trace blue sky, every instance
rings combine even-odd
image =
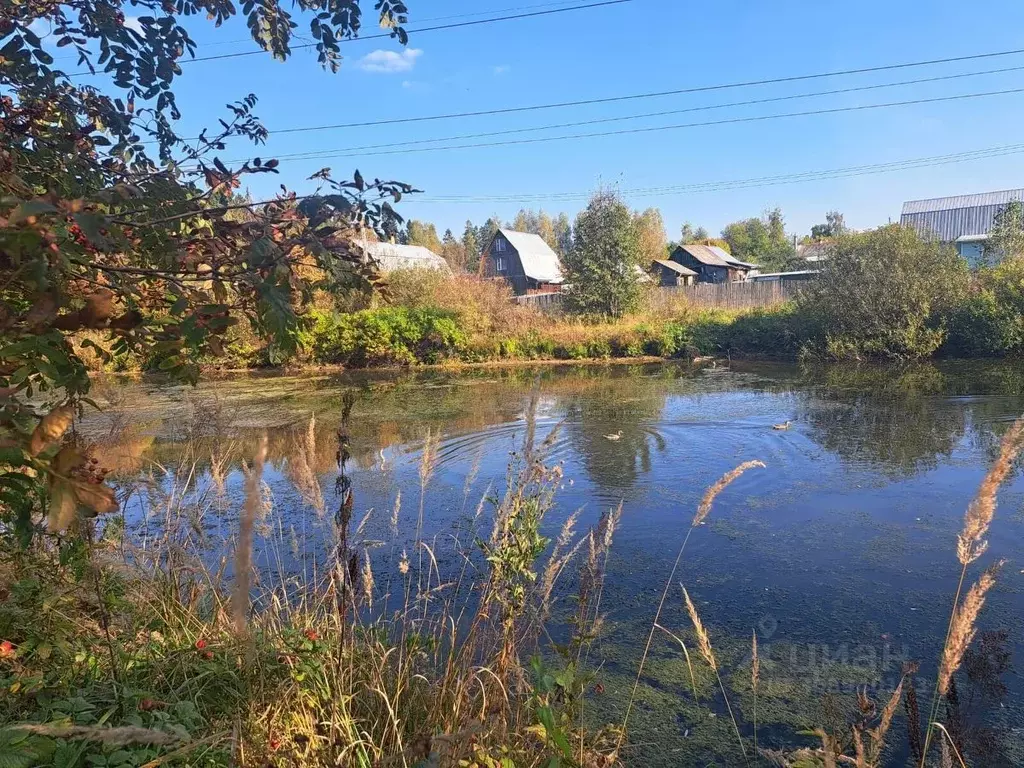
[[[334,75],[320,69],[311,51],[299,51],[285,64],[264,55],[185,65],[178,86],[183,132],[190,135],[223,114],[223,105],[253,91],[261,99],[256,111],[269,129],[510,107],[613,96],[1024,48],[1024,3],[1004,1],[971,4],[950,0],[923,3],[805,1],[685,3],[674,0],[636,0],[620,5],[411,36],[407,49],[388,39],[345,43],[343,70]],[[478,223],[494,213],[508,220],[522,206],[574,214],[597,185],[618,185],[632,207],[660,207],[671,238],[685,219],[716,231],[729,222],[780,205],[790,230],[802,235],[830,209],[843,210],[849,225],[862,229],[898,219],[902,200],[1024,186],[1024,154],[884,174],[727,190],[636,194],[635,190],[780,175],[936,156],[1020,143],[1023,93],[963,101],[606,137],[471,149],[282,161],[280,178],[255,180],[249,188],[256,197],[272,194],[280,181],[303,192],[311,188],[305,177],[325,165],[345,177],[357,166],[364,176],[406,180],[425,192],[400,204],[404,216],[429,220],[460,233],[466,218]],[[1024,65],[1024,54],[1001,58],[802,82],[507,115],[274,136],[256,154],[240,143],[224,153],[226,159],[325,150],[353,154],[346,148],[385,144],[400,150],[407,141],[606,118]],[[1024,68],[1020,71],[864,92],[540,132],[529,137],[673,124],[1019,88],[1024,88]],[[410,0],[410,28],[468,20],[490,10],[504,16],[511,7],[574,5],[540,0]],[[190,23],[201,56],[247,49],[244,26],[236,21],[219,29],[199,21]],[[574,193],[574,199],[535,199],[554,193]],[[485,199],[529,194],[522,202]],[[296,31],[308,35],[308,21]]]

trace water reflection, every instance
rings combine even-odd
[[[99,392],[112,406],[82,427],[105,446],[104,462],[126,480],[142,473],[153,478],[137,509],[164,504],[161,469],[187,467],[193,476],[190,522],[214,551],[229,542],[237,523],[231,496],[241,489],[241,466],[266,430],[268,509],[257,549],[260,567],[288,572],[306,568],[331,552],[339,428],[346,396],[353,397],[347,444],[355,521],[372,511],[361,537],[390,542],[378,552],[385,561],[406,546],[417,522],[419,453],[428,430],[441,435],[435,478],[427,492],[425,527],[441,541],[461,529],[488,487],[500,492],[510,452],[522,441],[524,410],[536,388],[539,435],[562,424],[550,455],[564,463],[565,480],[550,534],[571,510],[583,508],[579,528],[591,526],[603,511],[625,500],[605,588],[610,634],[595,651],[613,711],[617,676],[628,680],[660,590],[684,529],[706,485],[746,459],[761,459],[769,466],[731,485],[691,543],[680,572],[726,658],[742,662],[752,626],[767,626],[765,672],[786,695],[771,716],[788,733],[820,716],[819,695],[835,685],[880,684],[890,672],[878,666],[835,662],[845,649],[870,649],[880,658],[935,659],[958,573],[952,547],[961,516],[1007,426],[1024,408],[1024,375],[1019,366],[942,364],[892,368],[851,366],[810,369],[762,364],[702,369],[686,365],[563,367],[313,377],[240,377],[184,389],[145,382],[111,385]],[[693,746],[684,731],[697,715],[685,702],[686,679],[676,648],[657,646],[638,722],[658,745]],[[981,629],[1005,631],[1014,654],[1024,646],[1019,616],[1024,609],[1024,576],[1015,566],[990,595]],[[1024,498],[1020,479],[1005,490],[991,536],[992,556],[1021,560],[1024,517],[1013,514]],[[681,632],[688,626],[681,604],[671,603],[663,615],[665,626]],[[654,749],[637,754],[638,764],[676,764]],[[399,490],[405,499],[395,536],[388,520]],[[1007,707],[1005,726],[1024,728],[1024,710]],[[789,418],[794,426],[780,433],[770,427]],[[1019,680],[1011,685],[1011,699],[1024,695]]]

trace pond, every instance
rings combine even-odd
[[[268,434],[267,513],[256,550],[264,573],[306,574],[329,554],[339,421],[346,397],[353,398],[348,427],[356,522],[371,510],[360,536],[380,542],[378,573],[394,569],[398,551],[412,545],[420,496],[420,454],[427,432],[440,436],[437,465],[424,497],[424,532],[434,543],[442,570],[458,560],[441,554],[475,516],[482,497],[503,489],[510,456],[522,444],[527,407],[534,396],[539,436],[558,426],[547,457],[565,470],[547,532],[554,537],[566,516],[579,508],[578,531],[586,531],[607,510],[622,504],[603,595],[604,628],[588,659],[597,683],[590,716],[619,722],[660,595],[701,496],[709,485],[739,463],[757,458],[767,467],[748,471],[721,494],[705,524],[694,530],[676,578],[690,592],[714,643],[730,698],[750,734],[750,635],[758,631],[762,684],[758,715],[762,745],[812,744],[796,731],[848,719],[858,685],[885,699],[899,681],[904,662],[921,661],[916,685],[924,708],[929,698],[960,569],[954,550],[963,515],[1010,424],[1024,411],[1024,369],[1012,365],[948,363],[897,368],[831,367],[811,369],[757,363],[708,366],[666,365],[551,366],[317,376],[250,375],[204,382],[194,389],[150,380],[105,382],[97,391],[107,410],[86,420],[85,431],[96,438],[119,434],[109,460],[124,478],[134,473],[163,479],[132,498],[128,522],[141,538],[157,535],[177,492],[161,473],[198,468],[199,488],[223,487],[226,504],[217,493],[185,499],[214,559],[229,556],[242,479],[238,463],[254,455],[259,434]],[[1024,685],[1012,671],[992,670],[1004,645],[1015,662],[1024,644],[1024,483],[1016,473],[1003,489],[987,552],[971,573],[1002,557],[1008,560],[981,614],[977,674],[965,682],[961,718],[975,732],[992,728],[985,766],[1024,762]],[[658,632],[630,722],[632,763],[641,765],[734,764],[735,737],[709,686],[701,682],[702,705],[694,705],[689,674],[677,641]],[[660,624],[682,638],[692,638],[678,585],[673,585]],[[897,722],[890,739],[895,760],[907,754],[906,724]],[[1002,701],[983,685],[987,670],[1010,688]],[[327,511],[321,516],[307,503],[319,493]],[[401,492],[397,537],[390,521]]]

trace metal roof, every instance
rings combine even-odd
[[[518,253],[525,275],[530,278],[539,282],[555,284],[563,282],[564,278],[558,256],[539,235],[515,231],[502,228],[498,230]]]
[[[381,242],[367,242],[363,244],[364,250],[377,264],[382,272],[389,272],[399,269],[422,268],[450,271],[447,261],[424,246],[403,245]]]
[[[654,260],[654,263],[658,265],[669,269],[681,275],[688,276],[696,276],[698,273],[676,262],[668,260]]]
[[[716,246],[711,246],[696,244],[684,244],[679,246],[677,250],[681,249],[699,262],[706,265],[711,266],[727,267],[731,266],[729,262],[724,256],[728,256],[723,249]]]
[[[955,242],[959,237],[985,235],[990,231],[996,215],[1011,201],[1024,201],[1024,188],[985,193],[904,202],[900,224],[912,227],[922,234],[934,236],[943,242]]]

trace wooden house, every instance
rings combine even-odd
[[[654,260],[652,270],[660,286],[665,287],[690,286],[695,283],[698,273],[675,261],[669,260]]]
[[[564,281],[561,264],[557,255],[540,236],[530,233],[519,232],[502,228],[498,230],[484,252],[481,262],[481,273],[484,277],[505,279],[511,286],[516,295],[560,292]]]
[[[757,265],[744,262],[734,258],[721,247],[698,244],[685,244],[677,247],[671,256],[671,260],[695,272],[697,282],[712,283],[724,283],[744,280],[749,272],[758,269]]]

